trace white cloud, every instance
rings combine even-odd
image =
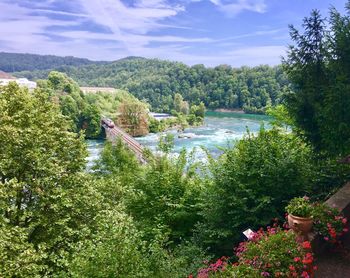
[[[208,66],[215,66],[221,64],[226,64],[231,65],[237,67],[242,65],[253,66],[264,64],[275,65],[280,64],[281,60],[281,56],[285,55],[286,50],[286,46],[276,45],[270,45],[266,46],[254,46],[250,47],[242,46],[233,50],[219,53],[212,53],[209,55],[191,55],[177,52],[173,53],[170,57],[164,59],[179,60],[191,65],[195,64],[202,63]]]
[[[125,4],[119,0],[77,0],[80,4],[81,9],[74,12],[54,9],[51,5],[55,1],[47,0],[47,1],[24,6],[14,3],[0,2],[0,15],[1,51],[36,53],[41,54],[70,55],[98,60],[118,59],[131,55],[182,61],[188,64],[202,63],[212,67],[218,64],[229,64],[237,66],[244,64],[253,65],[262,63],[277,64],[280,60],[279,55],[284,54],[284,46],[269,46],[243,47],[231,41],[242,38],[276,34],[280,29],[260,31],[215,40],[208,37],[189,37],[182,35],[158,35],[154,32],[162,28],[189,28],[185,26],[172,26],[165,23],[166,19],[175,17],[185,10],[185,3],[200,1],[198,0],[185,0],[175,3],[169,0],[138,0],[131,6]],[[229,3],[224,0],[210,0],[220,9],[229,8],[231,15],[247,10],[264,11],[264,6],[251,6],[263,3],[263,1],[242,0]],[[110,32],[101,32],[86,28],[82,25],[88,20],[103,27]],[[208,53],[202,55],[189,53],[202,46],[209,49]],[[62,40],[51,39],[51,36],[64,38]],[[64,28],[51,28],[55,26]],[[229,51],[224,49],[234,49]]]
[[[236,0],[228,2],[226,2],[222,0],[208,0],[218,7],[219,10],[227,15],[232,17],[237,15],[245,10],[260,13],[265,13],[267,8],[267,6],[265,2],[265,0]]]

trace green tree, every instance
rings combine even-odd
[[[133,136],[138,136],[145,135],[149,132],[148,115],[147,106],[143,103],[139,101],[125,99],[118,107],[118,125],[124,129]]]
[[[177,112],[181,112],[181,110],[183,103],[183,96],[182,98],[181,94],[177,93],[174,96],[174,102],[173,107],[174,105],[174,110]]]
[[[284,67],[294,86],[294,93],[287,95],[286,106],[297,128],[313,145],[319,151],[325,152],[330,156],[346,155],[350,153],[350,129],[349,122],[350,118],[349,103],[350,96],[349,45],[350,20],[348,15],[344,16],[340,15],[335,9],[331,9],[330,17],[326,22],[318,11],[313,11],[310,16],[305,18],[303,22],[304,33],[300,33],[291,25],[291,37],[295,44],[290,47],[287,57],[284,61]],[[349,2],[347,6],[349,12]]]
[[[0,139],[1,143],[0,154],[0,188],[1,192],[0,203],[0,230],[5,232],[0,233],[0,249],[1,258],[0,276],[11,277],[15,276],[22,277],[26,275],[38,275],[42,276],[56,271],[64,271],[73,244],[86,235],[94,213],[93,208],[99,199],[86,180],[80,173],[85,167],[86,150],[81,136],[74,133],[68,132],[69,124],[65,117],[61,115],[57,106],[50,101],[48,94],[41,90],[30,93],[11,82],[9,86],[0,88]]]

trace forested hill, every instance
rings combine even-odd
[[[34,54],[12,53],[0,52],[0,70],[7,72],[24,71],[43,70],[55,68],[63,65],[70,66],[78,66],[92,64],[104,64],[108,62],[97,61],[93,61],[86,59],[82,58],[78,58],[70,56],[63,57],[51,55],[38,55]]]
[[[243,109],[247,112],[263,112],[265,107],[279,103],[283,95],[290,90],[290,85],[280,66],[276,67],[260,66],[251,68],[247,67],[235,68],[226,65],[222,65],[214,68],[207,68],[202,65],[195,65],[190,67],[182,63],[135,57],[130,57],[106,64],[94,64],[76,67],[68,66],[57,67],[56,70],[66,73],[81,85],[88,86],[105,86],[126,89],[139,99],[148,101],[154,110],[169,112],[173,107],[173,97],[176,93],[180,93],[184,99],[192,104],[197,104],[202,101],[210,109],[220,108],[235,109]],[[46,78],[49,71],[18,72],[16,76],[22,76],[31,79]]]

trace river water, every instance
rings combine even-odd
[[[178,153],[184,148],[189,151],[196,149],[196,158],[200,160],[205,159],[205,155],[201,148],[201,147],[205,147],[215,158],[222,153],[222,148],[232,146],[236,140],[242,139],[247,132],[247,128],[251,133],[256,133],[263,124],[268,129],[270,119],[268,116],[247,114],[228,112],[215,112],[209,111],[206,114],[203,127],[187,128],[180,136],[185,137],[186,138],[178,138],[179,134],[176,130],[171,130],[166,132],[174,134],[174,155]],[[89,154],[88,163],[91,166],[94,160],[98,158],[101,150],[102,150],[104,142],[103,140],[88,140],[87,142]],[[163,133],[156,134],[150,134],[144,137],[136,138],[142,145],[149,148],[153,151],[156,151],[159,138]]]

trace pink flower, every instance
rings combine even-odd
[[[347,222],[347,218],[343,218],[342,221],[343,224],[346,224]]]
[[[344,228],[343,231],[344,232],[348,232],[348,228]]]
[[[324,237],[324,238],[327,242],[329,239],[328,237]]]

